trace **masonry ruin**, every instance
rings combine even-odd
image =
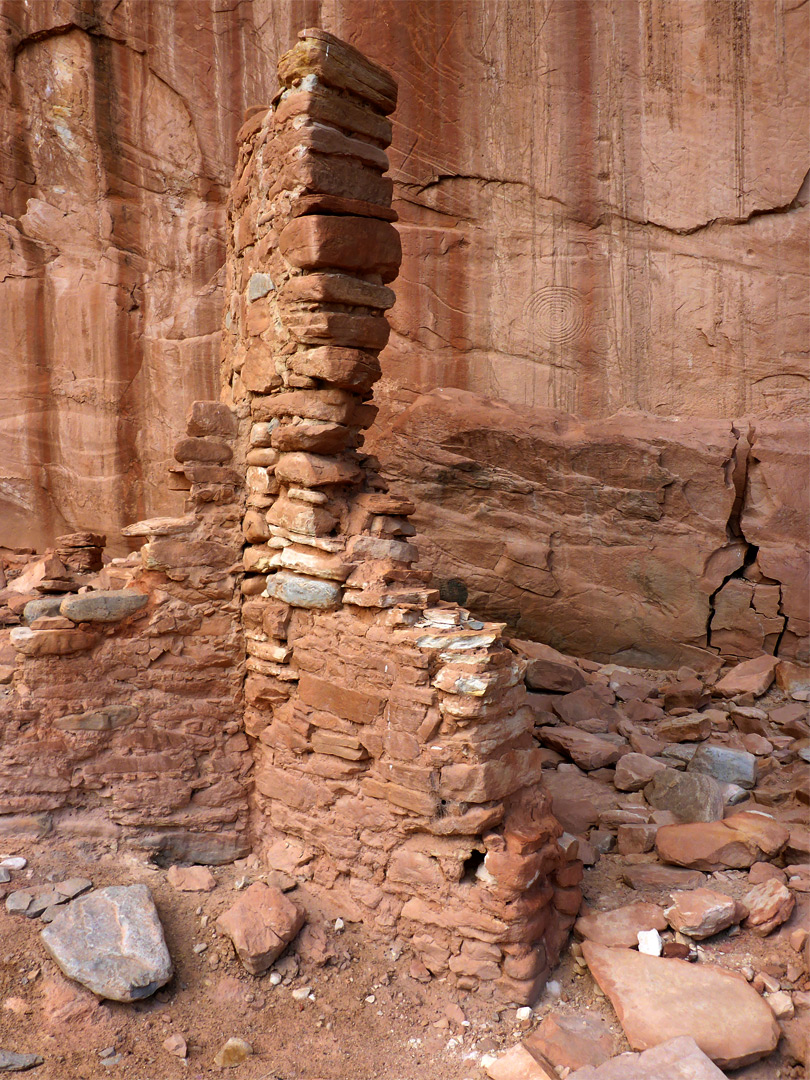
[[[194,402],[168,483],[187,492],[185,517],[144,520],[123,530],[141,552],[101,567],[102,536],[75,533],[12,584],[22,598],[34,587],[43,597],[25,604],[25,624],[10,631],[16,662],[4,676],[11,686],[1,764],[5,781],[0,813],[34,833],[124,839],[165,861],[225,863],[255,848],[266,865],[298,876],[327,905],[382,937],[400,936],[429,971],[464,989],[514,1002],[534,1001],[556,962],[582,900],[576,844],[565,844],[539,779],[545,751],[532,736],[540,716],[527,702],[523,658],[507,647],[503,623],[482,622],[454,603],[441,601],[426,572],[416,570],[410,500],[389,492],[362,440],[377,411],[369,402],[389,330],[385,317],[401,256],[386,155],[397,88],[388,74],[332,35],[310,28],[279,62],[280,91],[272,107],[254,110],[243,126],[230,206],[221,402]]]

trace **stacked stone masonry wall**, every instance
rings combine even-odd
[[[0,767],[7,782],[0,807],[10,827],[120,838],[170,860],[221,863],[257,848],[268,866],[298,876],[326,909],[364,923],[369,933],[406,940],[426,969],[483,994],[519,1002],[533,1001],[551,971],[579,907],[582,870],[574,845],[560,846],[561,830],[540,783],[543,755],[526,698],[525,661],[505,646],[502,623],[482,622],[455,604],[441,603],[427,571],[417,571],[410,500],[388,492],[373,459],[363,453],[363,432],[375,419],[371,399],[401,254],[386,169],[396,88],[390,77],[342,41],[309,29],[279,63],[281,90],[272,107],[255,111],[243,128],[231,202],[222,402],[194,402],[169,475],[169,487],[187,492],[185,517],[144,520],[123,530],[141,552],[100,569],[102,538],[68,539],[40,561],[22,625],[9,631],[8,717]]]
[[[425,573],[415,571],[411,502],[388,493],[372,459],[362,454],[363,432],[376,415],[368,400],[380,370],[377,355],[388,339],[387,310],[401,255],[385,155],[397,90],[388,76],[345,44],[319,31],[303,31],[300,42],[278,62],[281,88],[273,108],[257,111],[244,125],[230,210],[229,289],[223,372],[225,398],[242,417],[242,443],[247,446],[243,621],[247,645],[246,731],[256,742],[255,833],[269,865],[299,873],[335,912],[363,920],[371,931],[406,938],[428,970],[510,1000],[530,1000],[544,983],[580,904],[580,863],[565,861],[548,797],[538,788],[542,752],[532,737],[533,718],[525,703],[523,664],[502,642],[503,624],[478,622],[457,605],[441,604]]]
[[[114,560],[101,570],[102,537],[92,536],[95,544],[72,550],[59,544],[16,582],[22,608],[24,624],[10,629],[1,657],[11,662],[2,671],[3,740],[0,750],[0,831],[83,838],[121,839],[167,861],[226,862],[248,853],[248,788],[252,759],[243,726],[244,641],[239,618],[238,563],[241,555],[242,475],[230,466],[237,426],[231,410],[217,403],[196,403],[189,419],[189,436],[177,445],[179,462],[169,482],[188,491],[186,517],[138,522],[124,532],[142,547],[139,556]]]

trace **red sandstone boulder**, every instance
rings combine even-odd
[[[721,821],[716,821],[664,826],[658,830],[655,847],[660,857],[666,862],[694,869],[713,871],[728,868],[746,868],[759,861],[764,861],[777,855],[785,846],[789,837],[789,829],[761,813],[743,812]]]
[[[681,1035],[692,1035],[700,1048],[723,1069],[733,1069],[757,1060],[774,1050],[781,1034],[769,1007],[742,976],[711,965],[693,965],[683,960],[652,957],[629,949],[612,949],[587,941],[582,944],[583,954],[595,979],[614,1007],[631,1046],[637,1050],[644,1050]]]
[[[256,882],[248,887],[235,903],[217,919],[216,926],[219,931],[230,938],[239,957],[248,972],[257,976],[266,971],[294,938],[305,922],[304,913],[277,888]]]
[[[765,693],[773,682],[777,661],[775,657],[767,655],[763,655],[754,659],[745,661],[739,664],[714,685],[714,693],[720,696],[728,698],[743,694],[750,693],[756,697]]]

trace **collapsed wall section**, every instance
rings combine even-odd
[[[241,555],[242,475],[230,466],[236,433],[235,417],[224,404],[198,402],[192,409],[187,437],[177,444],[178,463],[169,482],[187,491],[186,516],[142,521],[123,530],[142,550],[102,566],[103,537],[90,533],[75,534],[10,580],[0,621],[14,624],[0,643],[0,706],[4,735],[0,749],[0,833],[125,841],[164,861],[223,863],[248,853],[248,788],[252,759],[243,727],[244,638],[241,630],[238,561]]]
[[[361,447],[376,410],[367,402],[380,371],[377,355],[389,336],[385,318],[401,256],[385,153],[397,90],[389,76],[344,43],[321,31],[307,30],[278,64],[282,89],[271,109],[257,111],[243,127],[231,207],[223,396],[241,417],[247,481],[243,615],[247,653],[245,730],[256,740],[256,801],[254,827],[267,863],[305,878],[326,903],[384,935],[408,939],[428,971],[445,973],[462,987],[519,1001],[532,1000],[547,977],[580,904],[581,863],[566,861],[548,797],[538,787],[542,752],[532,737],[533,717],[525,702],[522,662],[503,645],[501,624],[479,622],[454,604],[442,604],[426,573],[414,571],[412,503],[389,492]]]

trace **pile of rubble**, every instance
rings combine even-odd
[[[582,1080],[666,1080],[678,1076],[709,1080],[768,1056],[785,1034],[788,1058],[807,1063],[810,1031],[810,945],[806,928],[810,883],[808,672],[765,655],[709,676],[685,668],[675,673],[643,672],[573,660],[537,643],[514,641],[511,646],[528,660],[529,699],[536,711],[536,737],[548,749],[542,782],[553,794],[553,811],[567,831],[561,840],[592,868],[585,877],[585,895],[594,897],[594,908],[585,907],[574,927],[574,965],[581,978],[589,973],[612,1005],[634,1054],[613,1058],[617,1044],[597,1025],[566,1023],[550,1016],[521,1044],[486,1065],[491,1080],[552,1080],[563,1075]],[[751,942],[767,938],[764,950]]]

